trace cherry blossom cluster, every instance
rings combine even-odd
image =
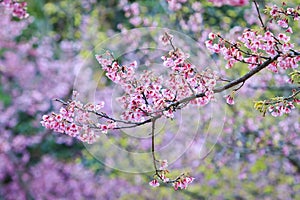
[[[293,29],[289,26],[287,18],[283,19],[283,16],[292,16],[294,20],[298,20],[300,16],[298,12],[299,8],[295,9],[289,8],[285,10],[274,5],[273,7],[268,9],[272,18],[277,20],[277,22],[281,27],[286,29],[284,33],[273,34],[264,24],[261,19],[261,16],[259,15],[264,31],[256,31],[249,29],[245,29],[242,35],[238,37],[238,41],[230,41],[225,39],[219,34],[211,33],[208,35],[209,39],[205,42],[206,46],[211,52],[222,55],[227,62],[225,68],[229,69],[232,68],[235,63],[243,63],[247,64],[249,69],[252,70],[261,65],[266,64],[266,68],[273,72],[277,73],[281,70],[294,69],[298,68],[300,57],[299,51],[294,49],[295,44],[290,41],[290,35],[293,34]],[[226,95],[226,102],[231,105],[234,104],[234,94]],[[276,110],[276,113],[283,109],[275,109],[271,108],[272,111]],[[271,61],[267,64],[265,63]]]
[[[256,101],[254,105],[254,108],[259,111],[265,115],[267,111],[273,116],[276,117],[282,116],[284,114],[288,114],[293,110],[291,109],[295,109],[295,105],[293,104],[300,104],[300,98],[299,100],[296,96],[300,93],[300,90],[296,91],[297,90],[294,90],[292,95],[288,97],[276,97],[269,100],[260,101]]]
[[[156,170],[156,174],[153,176],[158,177],[149,182],[149,185],[153,187],[157,187],[160,186],[159,180],[160,180],[164,183],[168,184],[172,184],[172,185],[176,191],[179,187],[181,189],[185,189],[189,186],[188,185],[192,183],[195,178],[191,177],[190,175],[184,174],[184,173],[177,177],[176,179],[172,180],[166,176],[170,172],[167,170],[168,164],[167,160],[163,160],[158,162],[160,162],[160,165],[159,170]]]
[[[248,4],[249,4],[249,0],[208,0],[208,1],[213,3],[216,6],[230,5],[231,6],[244,6]]]
[[[106,72],[106,76],[113,81],[118,84],[124,89],[125,93],[123,96],[118,98],[118,100],[121,104],[124,111],[122,115],[123,119],[128,121],[141,122],[147,117],[163,115],[167,117],[173,118],[173,114],[176,109],[173,105],[178,101],[190,96],[201,93],[205,93],[202,97],[196,98],[191,101],[192,104],[203,106],[213,99],[213,89],[216,84],[217,75],[209,70],[198,73],[195,66],[187,62],[189,55],[184,53],[179,48],[175,48],[166,55],[162,56],[163,65],[170,70],[166,80],[161,76],[157,76],[152,72],[146,71],[140,76],[136,74],[137,62],[133,62],[128,65],[121,65],[108,52],[104,55],[95,55],[98,61]],[[163,44],[172,43],[172,35],[165,33],[161,39]]]
[[[21,19],[26,18],[30,15],[27,12],[27,3],[25,2],[19,2],[15,0],[3,0],[1,1],[0,2],[0,7],[3,6],[7,11],[11,12],[13,16]]]
[[[100,135],[100,131],[103,133],[107,133],[107,130],[113,129],[116,127],[116,123],[108,119],[106,124],[101,124],[99,119],[97,117],[101,118],[106,116],[98,112],[104,107],[104,101],[97,104],[88,103],[84,105],[79,101],[73,100],[65,103],[66,106],[60,109],[59,113],[52,113],[48,115],[44,115],[42,118],[41,124],[48,129],[54,130],[55,132],[64,133],[72,137],[75,137],[83,142],[86,142],[90,144],[96,141],[96,140]],[[96,116],[96,120],[93,120],[93,116],[95,119],[95,115]]]
[[[188,185],[192,183],[193,182],[195,178],[192,177],[188,175],[182,174],[184,175],[179,176],[181,177],[174,182],[176,183],[173,183],[173,186],[175,190],[178,190],[178,188],[182,189],[186,189]]]
[[[209,40],[205,42],[208,49],[212,52],[223,55],[224,59],[228,61],[226,67],[227,69],[232,68],[235,63],[240,62],[248,64],[249,69],[252,69],[261,64],[269,58],[273,58],[278,54],[282,55],[277,59],[278,60],[271,63],[268,67],[268,69],[274,72],[278,72],[278,68],[281,68],[285,70],[291,68],[297,68],[300,60],[300,55],[291,55],[293,52],[294,44],[290,42],[290,37],[284,33],[280,33],[275,36],[272,32],[268,31],[263,34],[260,34],[256,31],[246,29],[243,33],[241,37],[238,38],[240,42],[233,43],[235,42],[228,41],[223,38],[218,34],[210,33],[209,36]]]
[[[213,90],[216,84],[216,81],[218,77],[214,71],[207,70],[200,72],[197,71],[196,66],[185,61],[188,59],[189,55],[184,53],[179,49],[173,50],[175,51],[170,51],[168,55],[161,57],[164,61],[164,66],[171,69],[174,73],[170,74],[170,79],[166,81],[167,86],[173,91],[177,92],[172,96],[176,95],[177,98],[180,99],[197,94],[204,93],[205,95],[191,101],[191,105],[192,104],[203,106],[210,102],[209,101],[213,99]]]
[[[274,6],[268,7],[266,9],[267,13],[269,14],[272,19],[272,20],[276,21],[279,26],[288,30],[285,31],[293,33],[292,32],[292,28],[289,25],[289,18],[290,18],[295,21],[299,21],[300,19],[300,6],[299,6],[296,8],[292,8],[288,7],[288,8],[279,7],[276,5],[272,5]],[[286,6],[286,4],[284,1],[281,5]]]
[[[292,111],[291,110],[295,108],[295,107],[292,102],[280,102],[282,103],[278,103],[274,105],[269,106],[268,110],[271,114],[271,115],[275,117],[282,116],[284,114],[288,114]]]

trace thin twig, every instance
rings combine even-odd
[[[227,79],[219,77],[218,80],[225,82],[231,82],[232,80]]]
[[[233,90],[236,91],[237,91],[243,87],[245,82],[242,82],[242,84],[237,88]]]
[[[283,98],[280,100],[272,102],[266,102],[265,105],[271,105],[279,103],[283,101],[287,101],[293,99],[299,94],[300,94],[300,90],[300,89],[298,86],[299,89],[299,90],[298,90],[294,92],[293,93],[293,94],[287,97]]]
[[[156,163],[157,161],[155,155],[155,125],[156,119],[152,119],[151,122],[152,122],[151,133],[151,149],[153,161],[154,169],[155,167],[155,171],[157,174],[157,168]]]
[[[266,59],[266,60],[270,58],[265,56],[264,56],[250,53],[241,49],[242,48],[239,48],[237,43],[233,43],[227,40],[220,35],[217,35],[217,37],[218,37],[223,40],[225,40],[223,41],[232,47],[236,48],[237,50],[244,54],[248,56],[257,56],[255,57]]]
[[[176,49],[174,45],[173,44],[172,39],[169,39],[170,44],[174,51],[176,51]]]
[[[258,14],[258,17],[260,21],[261,25],[265,31],[267,31],[267,27],[265,25],[263,21],[260,13],[258,4],[257,4],[256,0],[253,0],[255,6]]]

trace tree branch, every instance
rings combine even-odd
[[[243,76],[233,81],[232,81],[224,86],[219,88],[217,88],[213,91],[216,93],[219,93],[224,91],[230,88],[239,84],[240,83],[244,82],[251,77],[260,71],[265,68],[270,64],[278,59],[280,56],[278,53],[276,56],[270,59],[270,58],[266,61],[260,65],[250,71]]]
[[[265,26],[260,13],[258,4],[257,4],[256,0],[253,0],[253,2],[257,11],[259,20],[260,20],[261,24],[261,25],[265,31],[267,31],[267,27]]]
[[[157,174],[157,170],[156,161],[157,161],[155,155],[155,125],[156,119],[152,119],[151,122],[152,122],[151,135],[151,149],[153,161],[154,169],[155,167],[155,171]]]

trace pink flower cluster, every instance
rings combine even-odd
[[[270,12],[269,13],[273,20],[277,21],[277,24],[283,28],[287,28],[291,29],[288,24],[288,17],[292,17],[293,20],[298,21],[300,20],[300,6],[299,6],[296,8],[286,8],[286,9],[282,7],[279,8],[277,5],[273,5],[272,7],[266,9]],[[287,4],[283,2],[283,6],[285,6]]]
[[[26,18],[30,15],[27,12],[27,3],[25,2],[18,2],[14,0],[4,0],[0,2],[0,7],[2,6],[7,10],[11,12],[13,16],[21,19]]]
[[[172,43],[173,37],[174,36],[166,32],[160,37],[160,42],[165,46],[169,44],[170,44],[171,41]]]
[[[271,23],[273,19],[275,21],[276,21],[278,25],[282,28],[286,29],[285,33],[286,32],[289,33],[293,33],[293,31],[291,27],[289,25],[289,18],[295,21],[299,21],[300,19],[300,7],[299,5],[296,9],[294,8],[286,8],[286,9],[282,7],[280,9],[278,6],[274,5],[271,7],[267,7],[267,9],[265,10],[269,11],[269,14],[271,18]],[[283,4],[284,7],[286,5],[284,1]]]
[[[135,61],[131,63],[127,66],[124,65],[120,66],[118,62],[112,57],[103,57],[106,56],[111,56],[109,52],[108,52],[104,55],[96,55],[96,57],[97,61],[101,64],[102,68],[106,71],[106,76],[114,82],[118,84],[123,85],[130,81],[134,78],[135,68],[137,68],[137,62]]]
[[[178,188],[182,189],[186,189],[188,185],[192,183],[194,180],[194,178],[189,176],[185,176],[181,178],[174,183],[173,184],[174,189],[177,190],[178,190]]]
[[[208,1],[213,3],[216,6],[230,5],[231,6],[244,6],[250,3],[249,2],[248,0],[208,0]]]
[[[103,102],[96,104],[89,103],[84,105],[78,101],[74,100],[69,102],[68,102],[67,106],[61,108],[59,114],[53,113],[49,115],[44,115],[42,119],[41,124],[48,129],[54,130],[55,132],[64,133],[72,137],[75,137],[83,142],[86,142],[90,144],[95,142],[99,135],[99,129],[103,133],[107,133],[107,130],[114,129],[117,124],[111,121],[107,121],[108,124],[100,124],[98,121],[100,120],[92,121],[92,115],[102,115],[98,111],[103,108],[104,104]]]
[[[100,55],[95,55],[98,61],[106,72],[106,76],[113,81],[118,84],[125,90],[125,95],[117,99],[121,104],[122,108],[125,110],[122,115],[123,119],[128,121],[141,122],[145,120],[145,117],[161,115],[168,117],[173,118],[173,113],[176,108],[172,108],[172,104],[182,99],[195,94],[204,93],[203,97],[200,97],[191,101],[191,103],[202,106],[207,104],[213,97],[213,89],[216,84],[217,75],[209,70],[202,72],[197,72],[196,67],[185,60],[190,56],[184,53],[179,49],[168,52],[168,55],[162,56],[163,65],[168,68],[170,72],[167,78],[163,82],[163,78],[156,75],[149,71],[144,71],[141,76],[136,75],[137,62],[133,62],[128,65],[120,65],[110,54]],[[165,43],[173,38],[169,34],[165,34],[162,38]]]
[[[166,81],[168,87],[172,91],[176,91],[175,95],[179,99],[180,99],[196,94],[204,93],[205,95],[196,99],[192,100],[191,103],[196,105],[203,106],[210,102],[209,101],[213,99],[213,89],[215,86],[217,77],[216,73],[209,70],[198,72],[196,66],[185,61],[189,58],[189,55],[182,52],[181,50],[177,49],[176,51],[172,51],[166,56],[162,56],[164,66],[171,69],[173,73],[170,74],[170,79]]]
[[[221,53],[228,62],[225,68],[232,68],[235,63],[240,62],[248,64],[249,69],[252,69],[261,64],[269,57],[274,57],[278,54],[281,54],[277,61],[272,62],[268,67],[271,71],[276,72],[278,71],[278,68],[286,69],[293,68],[297,68],[300,60],[300,56],[289,56],[293,49],[294,44],[290,42],[290,37],[284,33],[280,33],[276,36],[269,31],[266,32],[262,35],[257,32],[247,29],[246,29],[242,35],[242,36],[238,38],[240,42],[234,43],[223,39],[220,35],[212,33],[209,34],[209,40],[205,42],[206,46],[210,51],[218,54]],[[241,49],[242,46],[249,50],[245,51]]]
[[[165,183],[167,183],[171,180],[170,179],[166,177],[166,174],[170,172],[167,170],[168,164],[167,160],[162,160],[158,162],[160,162],[159,172],[158,170],[155,175]],[[149,185],[153,187],[158,187],[160,184],[158,180],[157,179],[153,179],[153,180],[149,182]]]
[[[291,110],[295,108],[295,107],[292,102],[288,102],[284,103],[277,103],[279,104],[269,106],[268,111],[269,109],[269,111],[272,115],[272,116],[276,117],[281,116],[284,114],[288,114],[292,111]]]
[[[178,188],[185,189],[187,188],[190,183],[192,183],[195,178],[185,174],[182,174],[174,180],[170,180],[166,175],[170,172],[167,170],[168,164],[167,160],[162,160],[161,162],[160,160],[160,165],[159,169],[156,173],[155,175],[161,180],[165,183],[171,183],[175,190],[178,190]],[[161,185],[157,179],[153,179],[153,180],[149,182],[149,185],[153,187],[157,187]]]
[[[178,188],[182,189],[186,189],[190,183],[191,184],[193,182],[194,178],[189,176],[184,176],[186,177],[182,177],[177,180],[173,183],[172,184],[175,190],[178,190]],[[150,182],[149,183],[150,186],[155,187],[161,186],[160,185],[159,180],[155,179]]]

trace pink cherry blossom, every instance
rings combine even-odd
[[[158,169],[163,170],[164,170],[168,167],[168,163],[167,160],[163,160],[161,161],[160,162],[160,168]]]
[[[150,187],[151,186],[154,187],[158,187],[160,185],[158,181],[155,179],[149,182]]]
[[[287,27],[289,28],[285,31],[288,33],[293,33],[293,31],[291,27]]]
[[[285,42],[289,42],[290,41],[290,37],[283,33],[279,33],[278,36],[279,40],[281,40]]]
[[[174,189],[177,190],[178,190],[178,188],[182,189],[186,189],[190,183],[191,184],[194,180],[195,178],[188,176],[185,177],[179,180],[174,183],[173,184]]]
[[[170,41],[174,40],[173,39],[173,35],[170,34],[166,32],[160,37],[160,41],[161,41],[163,45],[168,45]]]
[[[283,28],[288,28],[288,23],[286,19],[282,20],[279,20],[277,21],[278,25],[282,27]]]

